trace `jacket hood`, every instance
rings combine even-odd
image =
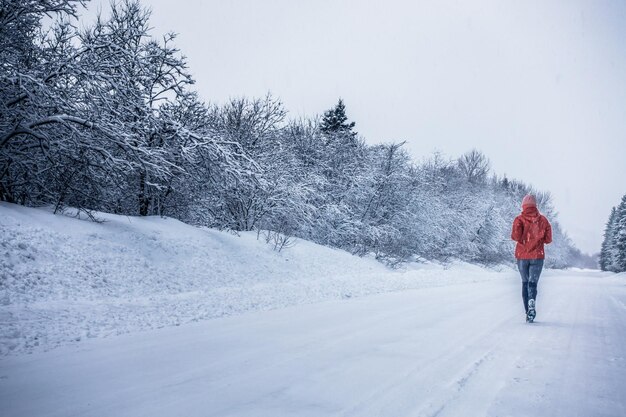
[[[534,195],[529,194],[525,196],[522,201],[522,208],[524,208],[528,206],[532,206],[537,207],[537,203],[536,199]]]
[[[540,214],[536,206],[525,206],[523,209],[521,216],[530,221],[535,221],[539,218]]]

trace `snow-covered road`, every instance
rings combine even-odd
[[[0,359],[0,416],[15,416],[311,416],[532,416],[571,417],[626,416],[626,278],[593,272],[547,273],[540,281],[537,322],[529,326],[524,321],[518,280],[502,280],[398,292],[360,298],[303,305],[104,339],[96,339],[42,353]]]

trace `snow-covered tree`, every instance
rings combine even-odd
[[[460,157],[457,161],[458,167],[462,174],[467,180],[469,182],[473,184],[484,182],[487,178],[490,168],[490,164],[488,159],[484,154],[474,148]]]
[[[617,207],[613,207],[606,225],[599,258],[599,265],[602,271],[622,272],[626,271],[626,195],[624,195],[620,203]]]
[[[599,265],[602,271],[609,271],[613,270],[614,260],[614,239],[616,227],[616,208],[613,207],[605,227],[604,236],[601,248],[599,261]]]
[[[82,40],[85,45],[103,44],[114,45],[117,52],[108,62],[108,69],[102,76],[111,81],[111,86],[98,85],[98,107],[114,123],[117,131],[122,131],[122,147],[111,151],[130,162],[131,168],[127,173],[126,186],[122,188],[120,197],[131,210],[142,216],[158,212],[155,201],[167,188],[172,176],[184,170],[179,157],[183,154],[180,125],[170,118],[168,112],[162,110],[182,99],[186,93],[185,87],[192,83],[184,60],[173,44],[176,35],[168,34],[160,42],[150,37],[149,12],[137,1],[126,0],[120,3],[111,3],[111,17],[105,20],[100,17],[94,26],[83,33]],[[96,63],[103,61],[101,56],[91,56]]]
[[[82,58],[88,51],[75,45],[76,34],[69,22],[76,14],[80,1],[62,0],[4,1],[0,14],[0,118],[0,199],[7,201],[36,204],[43,200],[49,203],[57,202],[53,196],[67,192],[68,182],[77,173],[76,169],[67,171],[64,166],[68,160],[59,156],[67,151],[88,132],[95,129],[93,121],[88,119],[81,98],[81,91],[88,79],[87,74],[95,69],[86,67],[82,62]],[[47,33],[42,30],[42,19],[47,16],[56,16],[60,18]],[[71,160],[77,166],[83,165],[85,157],[84,153],[73,153]]]
[[[345,105],[341,97],[335,107],[326,111],[325,110],[320,126],[320,130],[325,134],[330,136],[333,135],[344,135],[350,137],[354,137],[357,133],[353,130],[355,126],[355,122],[348,122]]]
[[[402,147],[405,143],[393,143],[375,146],[368,149],[367,162],[369,175],[363,177],[364,181],[356,189],[354,205],[355,218],[361,225],[362,231],[352,250],[356,253],[373,253],[379,258],[386,259],[391,262],[404,260],[413,255],[409,243],[410,236],[403,229],[410,220],[409,203],[412,197],[414,184],[411,177],[411,162],[409,156]]]
[[[54,204],[59,208],[65,205],[130,214],[162,214],[175,194],[174,186],[189,183],[175,180],[190,176],[191,169],[200,164],[225,173],[235,179],[250,171],[251,163],[237,142],[229,142],[199,127],[206,121],[187,125],[190,115],[203,106],[187,88],[192,82],[181,54],[173,44],[175,36],[169,33],[160,42],[149,36],[149,12],[136,1],[112,3],[109,19],[100,18],[86,30],[78,30],[72,22],[79,2],[65,1],[32,1],[3,3],[0,42],[13,47],[2,49],[5,64],[0,75],[2,108],[0,114],[0,200],[33,204]],[[41,30],[41,18],[56,13],[61,16],[46,33]]]
[[[615,212],[614,226],[612,243],[613,247],[613,264],[615,272],[622,272],[626,271],[626,195],[624,195]]]
[[[214,222],[220,226],[242,231],[254,230],[274,210],[280,207],[280,203],[289,192],[290,184],[283,179],[290,171],[287,167],[291,158],[281,147],[281,128],[286,113],[280,101],[269,95],[262,99],[249,100],[245,98],[233,99],[223,107],[214,109],[214,130],[216,135],[230,142],[236,143],[259,164],[260,172],[252,172],[240,181],[234,181],[230,178],[222,177],[219,192],[214,195]]]

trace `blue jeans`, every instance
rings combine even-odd
[[[528,299],[536,299],[537,295],[537,286],[544,263],[544,259],[519,259],[517,261],[518,269],[521,275],[522,281],[522,296],[525,309],[528,313]]]

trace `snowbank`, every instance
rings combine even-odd
[[[48,209],[34,209],[0,202],[0,355],[43,350],[93,337],[100,337],[181,324],[250,311],[273,309],[290,305],[353,297],[384,292],[512,277],[516,272],[506,268],[496,271],[465,264],[456,264],[450,267],[433,264],[410,265],[400,271],[390,269],[372,259],[359,258],[345,252],[298,240],[295,246],[278,253],[252,233],[235,234],[190,226],[170,218],[149,217],[145,218],[97,214],[102,223],[61,215],[53,215]]]

